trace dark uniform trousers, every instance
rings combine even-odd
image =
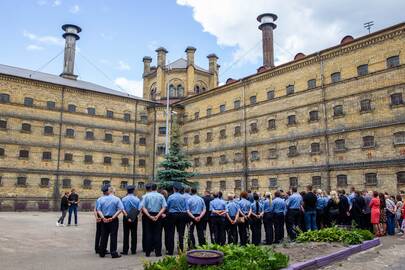
[[[100,252],[101,238],[102,225],[102,221],[98,222],[96,222],[96,226],[95,243],[95,252],[98,253]]]
[[[325,212],[325,208],[321,209],[317,209],[316,212],[316,218],[317,228],[320,229],[324,227],[325,227],[326,221]]]
[[[188,221],[188,217],[186,212],[179,212],[175,213],[169,213],[168,218],[168,222],[166,225],[168,235],[167,246],[167,252],[169,255],[173,255],[175,243],[175,230],[177,230],[179,241],[179,246],[180,250],[184,251],[184,236],[186,224]]]
[[[250,227],[252,234],[252,244],[257,245],[259,245],[261,242],[261,230],[262,220],[259,218],[258,218],[251,216],[251,217],[249,221]]]
[[[99,254],[102,256],[105,255],[109,236],[110,238],[110,252],[112,256],[117,255],[117,238],[119,225],[119,221],[117,217],[110,222],[106,223],[102,222],[101,231],[101,239],[100,250]],[[110,218],[113,216],[105,216],[105,218]]]
[[[142,218],[142,219],[144,226],[142,229],[144,230],[144,239],[145,251],[146,255],[150,255],[151,252],[154,251],[156,256],[160,256],[161,255],[162,245],[162,223],[161,219],[156,220],[158,221],[153,221],[150,219],[145,215]],[[159,213],[150,212],[149,214],[152,216],[155,216]]]
[[[194,248],[195,248],[195,241],[194,231],[195,227],[197,231],[198,242],[200,246],[206,244],[204,232],[204,225],[206,225],[202,219],[198,222],[197,222],[194,220],[193,219],[189,229],[189,236],[188,243],[189,247]],[[198,217],[199,216],[198,214],[194,214],[194,217]]]
[[[239,223],[238,222],[238,227],[240,242],[241,245],[243,246],[247,244],[248,244],[248,220],[245,219],[245,222]]]
[[[274,216],[274,225],[275,235],[275,239],[274,243],[279,244],[281,241],[284,237],[284,213],[275,213]]]
[[[272,213],[268,212],[263,214],[263,221],[265,233],[265,241],[266,245],[270,245],[273,244],[274,238],[273,220],[273,216]]]
[[[214,235],[214,242],[215,244],[224,245],[225,243],[225,218],[222,216],[211,216],[210,218],[211,220],[213,233]]]
[[[136,253],[137,245],[137,232],[138,218],[137,218],[131,222],[129,222],[127,217],[123,216],[123,253],[127,253],[129,249],[129,234],[131,237],[131,251],[134,255]]]
[[[286,225],[288,236],[289,236],[291,240],[295,240],[297,236],[296,230],[294,229],[299,227],[301,222],[301,214],[299,209],[288,209],[286,217]]]
[[[228,240],[228,244],[237,244],[238,242],[238,238],[237,223],[233,224],[227,219],[226,222],[226,229]],[[235,217],[230,217],[232,221],[233,219],[234,221]]]

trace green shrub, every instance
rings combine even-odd
[[[314,231],[303,232],[298,235],[297,240],[299,242],[340,242],[349,245],[359,244],[366,240],[370,240],[374,238],[373,234],[367,230],[363,230],[359,229],[349,230],[341,228],[335,227],[331,227],[329,228],[325,228],[320,230]]]

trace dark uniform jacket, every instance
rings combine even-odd
[[[66,210],[69,208],[69,204],[68,199],[66,196],[63,196],[61,200],[61,204],[60,207],[61,211],[65,211]]]

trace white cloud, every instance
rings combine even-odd
[[[76,4],[72,6],[69,10],[71,13],[76,14],[80,11],[80,6],[77,4]]]
[[[52,6],[60,6],[62,2],[61,0],[54,0],[52,4]]]
[[[131,68],[129,64],[122,60],[119,60],[118,64],[117,69],[122,70],[130,70]]]
[[[42,6],[46,5],[47,3],[47,1],[45,0],[38,0],[37,3],[37,5]]]
[[[49,35],[41,36],[38,35],[25,30],[23,32],[23,36],[27,38],[32,41],[36,42],[40,44],[47,45],[53,45],[62,46],[64,45],[64,41],[63,38]]]
[[[114,80],[115,84],[119,86],[120,88],[124,90],[128,93],[137,96],[142,97],[143,95],[143,81],[141,80],[131,80],[124,77],[119,77]]]
[[[26,46],[26,50],[31,51],[39,51],[44,50],[44,47],[38,45],[32,44],[28,44],[30,45]]]

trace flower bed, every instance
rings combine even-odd
[[[356,229],[351,230],[335,227],[325,228],[320,230],[304,232],[299,234],[297,238],[297,242],[339,242],[343,243],[347,245],[352,245],[359,244],[365,241],[373,239],[374,235],[370,231],[366,230]]]
[[[144,270],[184,270],[188,269],[201,270],[232,270],[236,269],[257,270],[265,269],[270,270],[277,270],[288,266],[289,257],[281,253],[275,252],[270,247],[260,247],[252,245],[243,246],[231,245],[220,246],[218,245],[206,245],[199,248],[203,250],[216,250],[224,253],[224,258],[223,263],[219,265],[199,266],[189,265],[187,262],[186,254],[181,254],[174,257],[166,257],[156,262],[146,262],[144,266]]]

